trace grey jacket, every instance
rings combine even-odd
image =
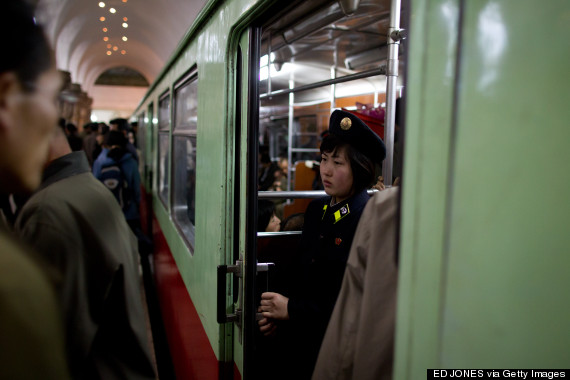
[[[63,312],[66,329],[66,349],[72,377],[84,379],[155,379],[155,374],[146,323],[138,265],[137,241],[127,224],[119,205],[110,191],[92,175],[84,152],[80,151],[66,155],[52,162],[45,171],[41,187],[24,206],[16,221],[16,231],[38,251],[52,276]]]

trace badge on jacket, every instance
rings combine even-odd
[[[343,218],[349,214],[350,212],[348,204],[347,204],[335,212],[334,213],[335,222],[333,223],[336,223]]]
[[[335,245],[339,246],[341,244],[342,240],[341,238],[336,238],[335,241]]]

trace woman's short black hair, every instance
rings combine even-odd
[[[343,140],[333,134],[324,137],[320,147],[320,152],[330,154],[344,147],[351,166],[353,177],[353,188],[355,193],[356,193],[368,188],[375,183],[375,169],[373,161],[368,157]]]
[[[258,202],[258,223],[257,228],[258,232],[265,232],[268,225],[272,217],[275,212],[275,205],[272,201],[264,199],[260,199]]]
[[[54,66],[54,58],[50,47],[46,37],[41,27],[37,25],[33,16],[33,11],[25,1],[21,0],[12,0],[2,3],[2,21],[0,24],[0,35],[5,36],[3,50],[5,52],[0,59],[0,73],[9,72],[14,72],[25,90],[29,91],[33,91],[35,87],[34,85],[40,75],[49,69]]]

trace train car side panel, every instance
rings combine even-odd
[[[424,378],[426,368],[434,368],[439,353],[433,347],[437,346],[442,284],[440,278],[443,264],[444,232],[446,227],[445,212],[453,105],[456,51],[458,42],[459,1],[449,1],[413,2],[411,18],[410,52],[408,62],[408,83],[420,84],[411,88],[407,95],[405,163],[402,192],[401,275],[399,284],[396,378]],[[418,289],[423,289],[422,297],[417,296]]]
[[[412,1],[408,99],[407,103],[405,169],[403,181],[401,248],[401,272],[399,294],[395,377],[401,379],[425,377],[425,368],[565,368],[570,350],[567,324],[570,311],[565,291],[570,287],[568,246],[570,239],[567,233],[570,211],[567,192],[570,182],[567,120],[570,116],[567,100],[570,96],[565,73],[570,63],[568,44],[570,4],[562,0],[538,4],[530,0],[513,2],[479,1]],[[457,48],[450,42],[448,34],[458,35]],[[455,24],[458,31],[446,32],[442,26]],[[454,89],[452,98],[448,97],[451,85]],[[433,118],[436,111],[445,115]],[[548,28],[532,27],[547,24]]]
[[[454,178],[449,208],[448,256],[445,281],[446,289],[442,319],[441,365],[517,368],[528,366],[536,368],[561,368],[569,364],[570,334],[568,330],[569,303],[565,301],[570,284],[568,248],[570,244],[570,205],[568,191],[570,187],[569,151],[570,131],[568,127],[570,90],[566,78],[570,63],[569,24],[570,6],[569,1],[559,0],[540,3],[524,0],[502,2],[488,1],[464,3],[464,29],[458,85],[455,150],[450,175]],[[532,25],[549,24],[548,28],[534,28]]]

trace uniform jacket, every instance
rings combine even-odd
[[[396,241],[398,188],[394,187],[378,193],[370,200],[362,215],[349,256],[341,289],[323,341],[313,376],[313,380],[380,380],[392,378],[392,370],[395,318],[397,274],[396,255]]]
[[[45,275],[22,246],[13,240],[0,225],[0,377],[4,379],[35,379],[64,380],[69,378],[64,350],[64,337],[61,316],[52,287]]]
[[[16,221],[16,231],[34,246],[52,273],[65,319],[67,353],[73,378],[85,379],[155,379],[146,324],[138,266],[137,242],[126,222],[119,205],[110,191],[91,174],[84,152],[74,152],[52,162],[45,171],[41,187],[24,206]]]
[[[312,201],[306,210],[303,232],[300,245],[302,258],[302,276],[301,287],[297,289],[289,299],[288,310],[295,334],[299,334],[300,355],[298,363],[300,367],[299,373],[304,373],[309,377],[312,371],[322,339],[340,289],[350,248],[357,225],[363,210],[369,198],[368,193],[364,190],[349,199],[334,206],[330,205],[331,197],[325,197]]]

